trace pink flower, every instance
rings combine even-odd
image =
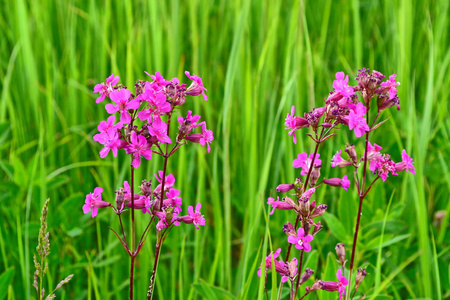
[[[166,192],[166,197],[163,202],[163,206],[169,206],[174,207],[183,205],[182,204],[182,199],[183,198],[179,197],[180,191],[176,189],[172,188],[170,188],[169,192]]]
[[[382,178],[383,182],[387,179],[389,172],[393,175],[397,176],[396,169],[396,164],[390,159],[389,155],[385,155],[383,156],[379,156],[372,160],[370,164],[369,169]]]
[[[111,204],[102,200],[101,194],[104,190],[100,187],[95,187],[94,192],[87,195],[85,200],[85,204],[83,206],[83,213],[86,214],[92,209],[92,218],[94,218],[98,213],[98,208],[102,208],[106,207],[111,206]]]
[[[362,103],[358,103],[356,106],[355,110],[350,110],[350,112],[348,116],[349,121],[348,122],[349,128],[350,130],[354,129],[354,130],[356,137],[360,137],[365,134],[365,132],[370,130],[369,126],[367,125],[366,120],[364,116],[366,112],[366,108]]]
[[[127,154],[133,154],[133,160],[131,164],[134,168],[138,168],[140,166],[141,160],[141,156],[144,156],[147,160],[151,160],[152,156],[151,144],[148,143],[145,137],[141,135],[137,135],[136,131],[132,131],[131,136],[131,142],[125,149]]]
[[[275,209],[286,210],[294,209],[293,208],[293,206],[283,201],[280,201],[278,196],[276,201],[273,199],[275,198],[269,197],[267,203],[267,204],[272,206],[273,208],[273,209],[270,213],[272,216],[275,210]]]
[[[97,134],[92,138],[96,141],[105,146],[104,147],[99,153],[101,158],[105,158],[108,154],[111,149],[115,158],[117,155],[117,151],[122,148],[125,147],[126,143],[125,141],[119,139],[119,136],[116,128],[111,128],[106,131],[108,132],[106,132]]]
[[[383,87],[383,92],[388,92],[390,100],[395,98],[397,94],[397,89],[395,88],[401,84],[398,82],[396,82],[396,74],[392,74],[386,82],[382,82],[381,85],[382,89]]]
[[[313,236],[309,234],[305,236],[305,232],[303,228],[299,227],[297,231],[297,236],[292,235],[288,237],[288,242],[291,244],[295,245],[295,248],[301,250],[303,249],[306,253],[311,251],[311,247],[309,243],[313,240]]]
[[[346,77],[344,73],[345,72],[338,72],[334,75],[336,76],[336,80],[333,81],[333,87],[337,93],[338,91],[342,96],[346,98],[350,98],[354,93],[353,87],[349,86],[348,83],[349,79],[348,74]]]
[[[162,143],[166,143],[170,144],[171,143],[171,139],[170,138],[167,134],[167,124],[163,121],[161,120],[160,116],[155,116],[153,117],[153,121],[151,124],[148,128],[150,134],[158,139],[158,141]]]
[[[174,175],[170,174],[165,176],[164,190],[168,190],[173,187],[175,182],[175,178]],[[158,175],[154,175],[159,183],[161,183],[155,188],[154,192],[157,193],[155,194],[160,193],[162,186],[161,188],[162,183],[163,171],[158,171]]]
[[[155,75],[152,75],[147,72],[144,72],[154,80],[151,82],[151,86],[156,90],[160,90],[164,87],[168,85],[171,82],[169,81],[164,79],[162,75],[158,72],[155,73]]]
[[[111,104],[107,104],[105,107],[109,114],[113,114],[120,111],[121,115],[120,121],[123,123],[131,123],[131,116],[128,110],[133,109],[137,109],[140,107],[140,103],[138,99],[129,100],[131,93],[128,89],[122,88],[122,89],[111,92],[110,95],[111,100],[116,103],[115,105]]]
[[[205,93],[207,90],[203,85],[202,79],[194,74],[191,76],[189,72],[185,71],[186,76],[190,79],[193,80],[192,84],[187,88],[186,93],[187,94],[193,96],[197,96],[201,94],[202,94],[205,101],[209,100]]]
[[[199,141],[201,146],[204,147],[206,143],[208,152],[209,153],[211,149],[210,144],[213,140],[214,139],[212,130],[208,130],[206,127],[206,123],[205,122],[202,126],[202,132],[201,137]]]
[[[145,92],[137,97],[136,100],[146,100],[150,104],[150,108],[140,111],[138,114],[139,119],[143,121],[148,119],[151,123],[151,115],[163,115],[166,113],[171,111],[171,107],[170,103],[166,101],[166,96],[160,92],[155,95],[153,93],[150,89],[146,89]]]
[[[380,156],[381,156],[380,150],[383,148],[375,143],[374,143],[373,147],[370,142],[368,143],[367,152],[367,160],[370,161],[371,161],[376,158]]]
[[[297,140],[296,136],[295,131],[299,129],[304,128],[309,126],[309,122],[304,118],[298,117],[299,116],[294,116],[295,110],[295,106],[292,106],[291,111],[291,115],[287,114],[287,116],[285,120],[285,123],[286,129],[290,129],[289,134],[289,135],[293,137],[293,141],[295,145]]]
[[[316,188],[314,187],[312,188],[311,188],[307,190],[301,195],[301,199],[310,199],[313,193],[315,192]]]
[[[103,83],[95,85],[93,93],[100,93],[100,96],[96,99],[96,103],[100,103],[104,100],[105,96],[109,96],[109,95],[113,90],[113,86],[117,84],[119,80],[119,76],[114,76],[112,73],[106,80],[106,84]]]
[[[107,132],[110,128],[119,129],[120,129],[123,127],[123,123],[122,122],[118,122],[115,126],[114,124],[115,120],[115,116],[113,115],[109,117],[108,117],[107,121],[101,121],[97,128],[99,132],[103,133]]]
[[[272,267],[272,260],[275,261],[278,257],[281,251],[281,248],[278,248],[275,252],[271,252],[266,258],[265,261],[265,265],[266,269],[271,269]],[[257,273],[258,277],[261,277],[261,271],[262,263]]]
[[[183,125],[184,122],[189,122],[190,126],[193,128],[200,126],[202,124],[197,124],[201,117],[200,115],[192,115],[192,111],[188,111],[186,118],[184,118],[180,116],[177,119],[180,125]]]
[[[345,167],[353,164],[352,163],[352,162],[345,160],[341,157],[342,150],[340,150],[333,156],[332,160],[331,167]]]
[[[347,286],[349,282],[348,281],[342,274],[342,270],[340,269],[338,269],[336,275],[339,282],[338,285],[338,291],[340,295],[340,299],[342,299],[342,297],[345,293],[345,286]]]
[[[192,205],[188,207],[188,211],[189,215],[187,216],[183,216],[178,218],[178,221],[188,224],[192,224],[193,223],[197,230],[198,229],[199,229],[198,225],[206,226],[205,225],[205,220],[203,215],[201,215],[200,211],[201,207],[201,203],[196,204],[195,212]]]
[[[348,284],[349,283],[347,279],[342,275],[342,270],[338,268],[337,272],[336,277],[337,275],[338,282],[330,281],[320,281],[320,287],[322,290],[329,291],[338,291],[340,295],[340,299],[342,299],[342,296],[346,293],[345,288]]]
[[[305,152],[298,154],[298,156],[293,162],[293,167],[296,168],[302,168],[301,175],[307,175],[311,166],[312,166],[312,160],[314,155],[313,153],[308,156],[306,152]],[[320,154],[317,153],[315,158],[314,161],[314,166],[319,166],[321,165]]]
[[[350,187],[350,182],[348,179],[347,175],[343,175],[345,176],[341,179],[342,178],[332,178],[323,180],[323,183],[333,186],[338,187],[343,187],[347,192],[349,185]]]
[[[406,172],[410,172],[413,174],[415,174],[415,167],[414,167],[412,158],[407,154],[405,149],[403,149],[402,154],[402,162],[400,163],[396,163],[395,166],[395,172],[407,170],[406,171]]]

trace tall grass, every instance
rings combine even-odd
[[[112,73],[121,77],[121,82],[130,87],[136,78],[145,79],[144,71],[182,78],[185,69],[202,76],[210,99],[206,106],[201,100],[187,105],[200,112],[215,134],[212,153],[208,155],[201,149],[180,151],[167,169],[175,175],[186,206],[200,200],[206,210],[207,226],[198,231],[187,228],[172,231],[163,250],[156,288],[157,299],[201,299],[228,298],[257,299],[261,287],[256,271],[263,257],[270,251],[286,244],[280,228],[287,217],[281,212],[272,216],[268,226],[266,199],[277,184],[291,181],[296,175],[290,166],[296,153],[311,150],[311,144],[302,136],[295,148],[283,128],[283,118],[294,103],[299,112],[319,106],[331,88],[334,73],[341,70],[354,75],[360,67],[374,68],[386,74],[397,73],[402,110],[392,113],[391,120],[383,125],[386,134],[375,134],[373,139],[398,160],[403,147],[414,157],[417,175],[392,178],[377,187],[363,208],[361,243],[356,265],[368,265],[369,277],[360,289],[377,299],[446,299],[450,291],[448,213],[439,228],[433,225],[433,214],[439,210],[449,210],[450,175],[448,166],[450,125],[449,113],[450,73],[449,4],[447,0],[425,1],[259,1],[253,0],[129,1],[3,1],[0,16],[0,150],[1,179],[0,184],[0,271],[4,276],[8,299],[31,298],[32,250],[37,244],[39,210],[47,198],[52,198],[48,219],[53,251],[50,255],[49,290],[67,274],[74,273],[74,277],[60,297],[68,299],[117,299],[126,298],[128,259],[106,225],[118,226],[110,213],[103,212],[94,220],[82,214],[83,197],[97,186],[105,188],[105,199],[113,199],[113,192],[129,174],[128,162],[99,158],[100,147],[91,140],[98,122],[107,115],[102,105],[95,105],[92,87]],[[356,209],[356,195],[327,192],[318,196],[331,207],[324,234],[315,241],[315,252],[310,254],[307,264],[316,269],[316,278],[323,278],[335,271],[333,255],[329,256],[338,240],[349,243],[353,228]],[[136,296],[142,298],[148,285],[154,240],[149,240],[137,265]],[[353,139],[351,134],[337,136],[334,142],[319,151],[329,160],[338,145]],[[150,179],[158,163],[156,159],[139,169],[135,178]],[[334,294],[318,293],[319,299],[334,299]],[[146,224],[143,215],[136,220],[141,231]],[[329,167],[324,167],[324,174],[333,174]],[[385,238],[373,241],[382,231]],[[268,289],[274,286],[269,277]],[[387,208],[392,193],[392,205]],[[335,223],[336,215],[342,223]]]

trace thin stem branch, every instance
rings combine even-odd
[[[299,289],[300,283],[301,274],[302,270],[302,264],[303,260],[304,250],[302,249],[301,251],[299,265],[297,273],[297,278],[295,286],[295,290],[294,295],[297,295]],[[302,224],[304,228],[303,221],[302,223]],[[306,232],[305,234],[307,234]]]
[[[155,279],[160,255],[161,245],[161,233],[159,230],[158,234],[156,247],[155,252],[155,259],[149,286],[147,294],[147,300],[151,300],[153,296],[154,287],[155,283]]]

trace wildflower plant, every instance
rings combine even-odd
[[[333,83],[333,89],[325,100],[324,105],[300,116],[295,116],[295,106],[287,115],[285,124],[295,145],[297,131],[308,128],[312,132],[305,132],[315,144],[314,153],[301,153],[293,160],[292,167],[301,169],[300,176],[290,183],[281,184],[276,188],[277,192],[286,194],[282,199],[269,197],[267,202],[272,208],[270,215],[274,213],[275,209],[289,211],[293,221],[284,225],[283,230],[287,237],[288,245],[284,261],[278,258],[281,254],[281,248],[268,256],[258,272],[258,276],[266,276],[267,271],[273,269],[283,277],[279,292],[280,299],[282,284],[287,281],[290,283],[290,299],[302,298],[319,289],[332,292],[337,291],[340,299],[353,297],[367,273],[364,268],[359,268],[352,288],[352,282],[355,256],[363,202],[369,192],[378,180],[386,181],[389,175],[397,176],[399,172],[404,171],[415,174],[414,163],[404,149],[402,153],[402,161],[394,162],[389,154],[381,152],[383,148],[370,140],[370,133],[378,129],[387,119],[378,121],[382,112],[393,106],[400,110],[399,100],[396,87],[401,84],[396,81],[396,75],[391,75],[388,80],[384,81],[385,76],[377,71],[371,71],[364,68],[357,74],[355,86],[349,85],[349,77],[342,72],[338,72]],[[335,278],[323,278],[323,280],[316,280],[312,286],[300,287],[313,275],[314,271],[308,268],[302,270],[304,257],[314,246],[314,239],[323,227],[320,220],[327,208],[327,203],[317,203],[313,198],[316,190],[325,186],[340,187],[347,191],[351,185],[353,180],[359,199],[359,204],[349,266],[346,266],[345,253],[345,245],[341,242],[335,246],[340,265]],[[365,149],[359,154],[354,144],[348,144],[341,149],[336,149],[336,154],[330,159],[319,156],[319,148],[325,141],[347,128],[352,131],[357,139],[361,139]],[[345,168],[348,173],[341,178],[321,178],[321,168],[324,163],[330,163],[332,167]]]
[[[190,143],[198,143],[210,152],[210,144],[214,139],[212,131],[207,129],[205,121],[200,121],[201,117],[189,111],[186,116],[182,115],[175,119],[175,115],[186,102],[188,96],[202,96],[204,100],[208,99],[201,78],[186,71],[186,76],[193,81],[189,87],[177,78],[166,80],[158,71],[153,75],[146,73],[150,78],[149,82],[140,80],[135,83],[135,95],[126,87],[118,83],[120,77],[112,75],[106,79],[106,83],[97,84],[94,88],[94,93],[99,93],[96,103],[100,103],[107,98],[112,101],[104,106],[110,116],[98,125],[98,133],[92,138],[103,146],[99,153],[102,159],[111,154],[116,157],[120,149],[130,156],[130,179],[115,191],[115,201],[106,201],[102,197],[103,188],[97,187],[88,195],[82,208],[85,214],[91,213],[93,219],[101,208],[110,208],[117,215],[120,225],[120,233],[111,228],[121,243],[130,258],[130,299],[133,299],[133,283],[135,259],[140,252],[152,228],[154,228],[156,240],[154,262],[147,295],[148,300],[152,298],[157,268],[162,246],[172,228],[182,223],[192,224],[198,229],[205,224],[204,216],[200,213],[201,203],[188,207],[188,214],[182,214],[182,204],[181,191],[175,188],[175,176],[167,171],[168,159],[178,151],[181,147]],[[137,192],[135,184],[135,170],[157,155],[163,157],[163,167],[154,175],[156,180],[143,180]],[[148,225],[136,241],[135,218],[135,210],[148,216]],[[131,214],[131,236],[127,236],[122,219],[124,213]],[[179,125],[176,135],[170,137],[170,128]]]

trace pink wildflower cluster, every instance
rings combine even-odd
[[[362,202],[377,179],[386,180],[389,174],[396,175],[401,171],[416,173],[410,156],[403,149],[401,162],[395,163],[388,154],[380,153],[381,147],[369,142],[369,134],[380,127],[385,121],[377,121],[381,114],[388,108],[395,105],[399,109],[399,99],[397,95],[397,87],[401,84],[396,81],[396,75],[391,75],[388,80],[383,82],[385,76],[379,72],[361,69],[356,78],[356,85],[350,85],[349,76],[341,72],[336,73],[333,83],[333,89],[326,98],[323,105],[299,116],[295,116],[295,106],[292,107],[285,120],[285,126],[295,145],[297,141],[296,132],[301,129],[309,128],[312,132],[306,133],[316,145],[313,153],[302,152],[292,161],[292,167],[300,169],[298,177],[290,182],[281,184],[275,190],[280,193],[288,193],[285,197],[269,197],[267,203],[271,207],[270,216],[276,209],[292,212],[296,219],[294,223],[288,222],[282,228],[287,237],[288,249],[285,261],[289,261],[290,253],[294,253],[295,267],[300,276],[286,277],[281,281],[291,280],[291,300],[296,298],[302,284],[310,278],[315,271],[307,269],[302,273],[303,256],[314,248],[314,238],[322,229],[321,221],[316,220],[325,213],[328,205],[316,203],[312,198],[317,189],[325,186],[340,187],[347,191],[351,185],[350,175],[354,175],[353,181],[360,199],[360,212]],[[353,171],[343,177],[321,178],[322,162],[325,158],[318,153],[319,145],[338,133],[333,129],[348,128],[358,138],[364,137],[364,151],[358,155],[355,145],[348,143],[344,150],[346,154],[343,158],[343,151],[339,150],[330,160],[331,167],[353,167]],[[338,281],[316,280],[313,285],[305,288],[306,295],[318,289],[328,291],[339,291],[341,300],[350,281],[344,275],[346,265],[344,244],[338,243],[335,249],[341,265],[336,274]],[[287,265],[282,260],[276,260],[282,248],[268,256],[265,263],[266,270],[272,270],[272,259],[275,263],[275,270],[284,276],[281,266]],[[366,274],[364,269],[358,269],[359,280],[355,286],[355,291]],[[356,245],[360,220],[360,213],[357,218],[354,240]],[[355,250],[353,246],[349,273],[351,277]],[[367,169],[374,174],[371,184],[364,183],[369,180]],[[291,251],[293,245],[299,252]],[[375,112],[376,116],[372,119],[370,115]],[[299,254],[299,259],[295,259],[295,254]],[[257,275],[261,276],[261,268]]]

